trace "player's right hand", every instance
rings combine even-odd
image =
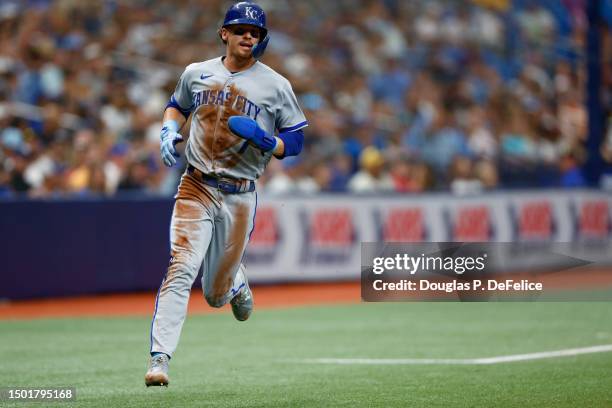
[[[161,158],[164,164],[168,167],[172,167],[176,162],[176,158],[181,156],[176,152],[175,145],[183,141],[183,137],[178,132],[178,124],[173,121],[165,121],[160,134],[161,139],[160,148]]]

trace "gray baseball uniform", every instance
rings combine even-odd
[[[261,128],[270,134],[280,131],[293,131],[307,126],[307,122],[288,81],[263,63],[257,62],[249,69],[235,73],[230,73],[219,58],[189,65],[181,76],[173,96],[181,108],[192,111],[190,133],[185,152],[187,161],[192,170],[183,175],[176,195],[170,230],[171,250],[170,264],[157,296],[155,311],[151,327],[151,351],[165,353],[171,356],[176,349],[186,313],[191,287],[199,271],[203,272],[202,283],[205,298],[211,306],[220,307],[229,302],[245,284],[244,267],[241,261],[254,225],[257,201],[256,191],[230,194],[202,182],[202,177],[210,176],[227,178],[229,182],[244,186],[260,177],[273,153],[263,152],[229,130],[227,120],[232,116],[246,115],[255,120]]]

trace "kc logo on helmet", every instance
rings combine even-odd
[[[245,9],[245,13],[248,18],[252,19],[256,19],[258,18],[257,14],[257,10],[256,10],[251,7],[246,7]]]

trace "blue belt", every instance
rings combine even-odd
[[[241,179],[236,179],[224,177],[219,177],[206,174],[191,165],[186,168],[188,173],[210,186],[229,194],[236,194],[256,191],[255,190],[255,182],[251,180]]]

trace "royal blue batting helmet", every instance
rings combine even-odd
[[[262,33],[260,42],[254,47],[252,52],[254,57],[258,58],[262,56],[269,41],[268,31],[266,25],[266,16],[264,10],[258,5],[252,2],[244,1],[235,4],[228,9],[223,22],[222,27],[226,27],[232,25],[244,24],[259,27]]]
[[[265,11],[257,4],[246,1],[237,3],[232,6],[227,10],[224,21],[222,26],[225,27],[231,25],[245,24],[259,27],[263,32],[263,38],[267,33]]]

